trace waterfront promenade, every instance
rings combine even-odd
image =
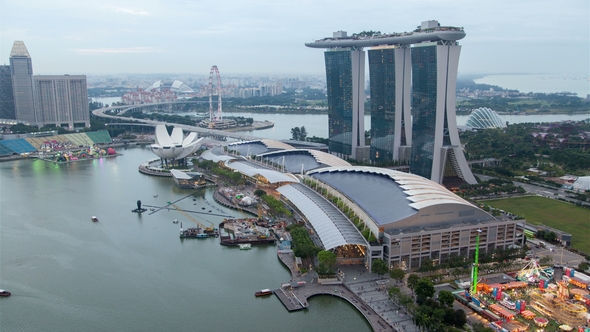
[[[392,302],[387,293],[387,289],[393,285],[391,279],[384,279],[366,270],[364,266],[354,265],[340,267],[340,277],[332,282],[328,283],[319,283],[317,275],[314,270],[301,275],[296,267],[293,253],[279,253],[278,257],[286,267],[290,270],[292,277],[290,281],[274,291],[275,295],[282,301],[288,311],[294,311],[309,308],[309,298],[319,295],[326,295],[335,296],[347,301],[352,305],[363,315],[374,331],[391,331],[418,332],[419,330],[412,322],[411,316],[406,313],[403,308]],[[300,280],[306,283],[297,287],[286,286],[286,284],[296,285]]]

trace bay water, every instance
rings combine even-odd
[[[253,292],[266,288],[275,289],[290,279],[290,274],[277,257],[275,246],[254,246],[252,250],[242,252],[239,248],[221,246],[217,238],[201,239],[179,239],[179,224],[173,224],[172,219],[181,219],[184,228],[196,226],[176,210],[147,211],[142,214],[132,213],[138,199],[145,205],[162,206],[176,201],[179,208],[194,211],[193,216],[205,225],[221,223],[224,214],[239,217],[239,213],[216,204],[212,198],[213,188],[199,191],[179,189],[171,179],[147,176],[138,172],[138,165],[155,157],[149,149],[137,148],[118,149],[122,156],[59,165],[39,160],[21,160],[0,163],[0,288],[12,291],[12,297],[0,298],[0,331],[165,331],[184,330],[207,331],[299,331],[304,330],[327,331],[370,331],[370,327],[361,315],[347,302],[328,295],[311,298],[309,310],[289,313],[275,296],[256,298]],[[90,216],[97,216],[99,222],[93,223]]]

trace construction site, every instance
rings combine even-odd
[[[489,327],[497,331],[568,331],[589,332],[589,316],[590,297],[589,293],[590,277],[571,268],[543,266],[534,257],[518,272],[509,274],[495,283],[486,283],[478,279],[478,259],[479,247],[478,245],[472,268],[472,276],[469,288],[453,292],[456,299],[489,322]]]
[[[275,239],[274,234],[270,233],[270,229],[261,225],[262,222],[257,218],[244,218],[242,219],[225,219],[219,226],[221,233],[220,238],[220,242],[222,245],[235,246],[242,244],[275,244]]]

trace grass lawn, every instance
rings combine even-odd
[[[524,217],[529,224],[543,224],[572,234],[572,247],[590,255],[590,210],[557,200],[536,196],[526,196],[503,199],[479,201],[495,208],[501,209]]]

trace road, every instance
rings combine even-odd
[[[154,127],[159,124],[173,125],[182,129],[185,131],[196,132],[205,136],[212,136],[229,137],[240,140],[258,140],[262,138],[254,136],[235,133],[225,131],[180,124],[149,120],[150,119],[143,119],[129,118],[105,114],[105,112],[113,110],[123,110],[122,112],[133,108],[153,106],[158,104],[146,104],[142,105],[133,105],[117,106],[98,109],[92,111],[94,116],[120,120],[123,119],[142,123],[154,126]]]
[[[556,199],[561,199],[571,203],[578,203],[583,205],[590,206],[590,203],[577,200],[568,196],[563,188],[551,188],[533,184],[516,181],[512,181],[514,185],[522,187],[527,193],[532,194],[538,195],[549,198]],[[497,177],[478,174],[473,174],[482,180],[486,181]]]

